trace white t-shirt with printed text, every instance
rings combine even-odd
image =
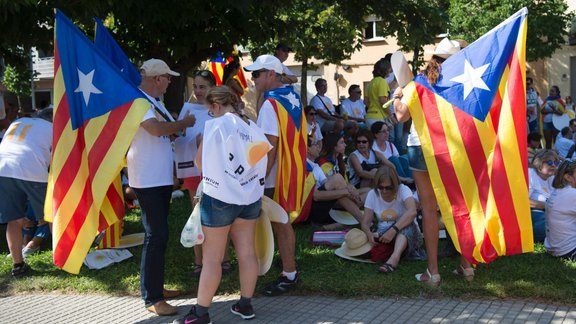
[[[29,181],[46,183],[48,180],[48,170],[50,163],[51,156],[53,125],[45,119],[24,117],[16,120],[9,126],[0,145],[0,176],[5,177]]]

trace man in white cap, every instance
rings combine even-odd
[[[174,297],[178,292],[163,289],[164,279],[165,252],[168,240],[168,216],[173,184],[173,156],[170,136],[195,124],[195,119],[194,115],[187,115],[182,119],[175,122],[159,99],[165,92],[170,83],[172,76],[179,76],[178,72],[172,71],[164,61],[157,59],[150,59],[141,65],[140,72],[142,79],[140,87],[151,103],[151,107],[144,117],[127,153],[127,164],[129,184],[135,191],[141,207],[141,217],[145,232],[145,237],[141,260],[140,279],[141,294],[147,310],[161,316],[177,314],[177,309],[165,302],[165,298]]]
[[[300,98],[291,85],[282,84],[283,66],[279,59],[271,55],[260,55],[253,64],[245,67],[245,71],[250,71],[257,90],[264,93],[264,102],[260,110],[257,123],[263,130],[273,147],[268,153],[268,163],[265,194],[280,204],[294,220],[302,210],[305,173],[307,134],[307,125]],[[273,228],[277,239],[283,267],[283,271],[278,279],[265,287],[264,294],[268,296],[272,296],[284,293],[295,287],[298,281],[295,258],[295,235],[291,224],[273,223]]]

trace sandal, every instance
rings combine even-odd
[[[396,267],[388,263],[384,263],[379,269],[378,271],[382,273],[391,273],[395,271],[396,269]]]
[[[223,261],[221,265],[222,271],[222,275],[225,275],[230,273],[233,272],[234,269],[230,262],[231,261]]]
[[[201,274],[202,270],[202,265],[194,264],[193,270],[191,274],[192,277],[195,278],[199,278]]]
[[[427,268],[425,273],[423,273],[415,275],[416,280],[420,282],[422,282],[430,286],[431,287],[436,287],[440,286],[441,278],[439,274],[433,275],[430,272],[428,268]]]
[[[459,265],[459,267],[452,272],[456,275],[458,275],[464,277],[465,280],[469,282],[472,282],[474,278],[475,273],[475,269],[473,267],[465,268],[461,265]]]

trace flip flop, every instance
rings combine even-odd
[[[388,263],[384,263],[379,269],[378,271],[384,273],[391,273],[395,271],[396,269],[396,267]]]

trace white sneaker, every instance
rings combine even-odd
[[[24,259],[25,258],[39,251],[40,249],[40,247],[32,248],[24,247],[22,250],[22,254]]]

